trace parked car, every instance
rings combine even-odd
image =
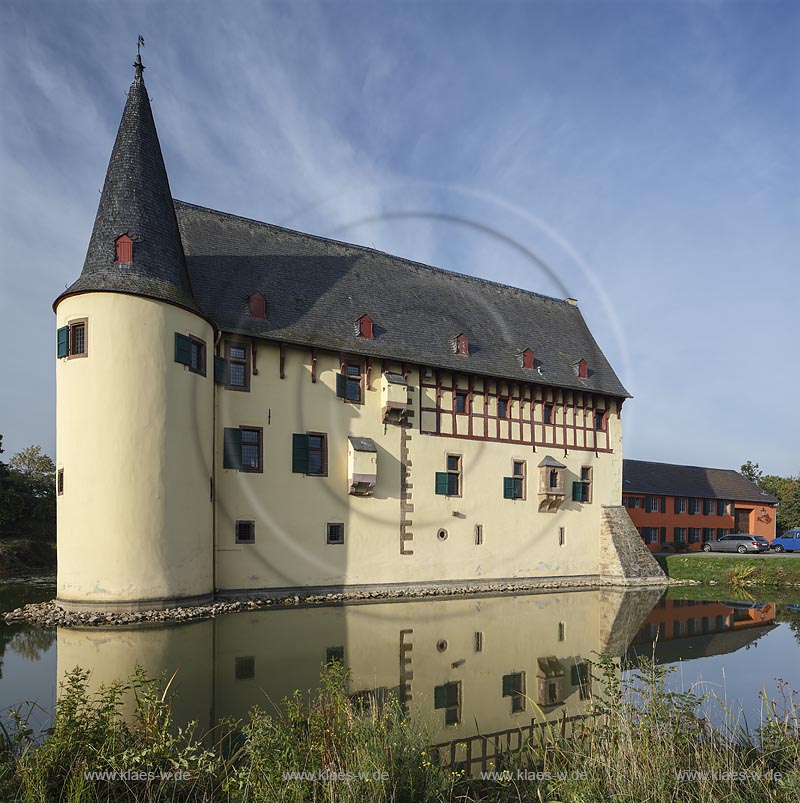
[[[737,534],[719,537],[705,543],[702,548],[705,552],[717,551],[745,553],[748,552],[754,552],[758,554],[769,551],[770,547],[769,543],[764,537],[750,534]]]
[[[771,544],[771,548],[778,552],[787,552],[800,551],[800,529],[793,529],[774,539]]]

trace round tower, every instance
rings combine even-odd
[[[143,65],[139,56],[114,147],[81,277],[53,302],[57,318],[57,495],[58,600],[64,607],[93,610],[136,610],[205,602],[213,598],[213,378],[214,328],[194,300],[171,193],[143,76]]]

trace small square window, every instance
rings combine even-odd
[[[338,664],[343,665],[344,663],[344,646],[337,646],[335,647],[330,647],[326,649],[326,657],[325,661],[326,665]]]
[[[235,523],[235,540],[236,544],[253,544],[255,541],[255,522],[251,520],[237,520]]]
[[[328,522],[326,526],[327,536],[327,544],[339,545],[344,544],[344,523],[332,523]]]
[[[235,658],[235,680],[243,680],[255,678],[255,656],[243,656]]]

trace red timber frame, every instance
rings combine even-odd
[[[622,400],[601,394],[549,387],[532,383],[518,382],[433,369],[431,379],[421,378],[421,388],[431,390],[436,406],[421,404],[420,433],[483,441],[493,441],[532,446],[545,446],[593,452],[612,452],[608,420],[609,412],[621,413]],[[507,399],[510,406],[506,418],[497,416],[497,398]],[[455,400],[456,390],[466,394],[465,412],[457,414]],[[543,424],[543,410],[545,403],[552,403],[551,424]],[[602,429],[595,429],[595,413],[603,411]],[[480,405],[475,405],[478,398],[484,402]],[[450,399],[450,404],[443,403],[446,397]],[[489,401],[494,402],[489,413]],[[431,412],[435,423],[431,426]]]

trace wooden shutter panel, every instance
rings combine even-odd
[[[514,675],[505,675],[502,679],[502,696],[512,696],[515,690],[514,685]]]
[[[227,364],[226,359],[222,356],[214,356],[214,383],[223,385],[226,384]]]
[[[191,340],[188,336],[175,332],[175,361],[186,366],[191,366]]]
[[[65,326],[57,329],[57,358],[63,358],[68,356],[69,326]]]
[[[687,501],[687,509],[689,514],[692,515],[695,513],[696,505],[696,499],[690,497]]]
[[[662,496],[661,499],[661,513],[667,513],[666,509],[667,505],[666,496]]]
[[[336,373],[336,396],[340,398],[346,398],[347,378],[344,373]]]
[[[436,472],[435,477],[435,493],[438,495],[448,495],[448,472]]]
[[[223,468],[242,469],[241,452],[241,431],[237,428],[224,428],[223,458]]]
[[[675,498],[674,496],[674,513],[678,514],[679,512],[680,514],[680,498],[676,496]]]
[[[434,709],[441,709],[446,707],[446,686],[438,686],[434,688]]]
[[[452,682],[445,685],[446,694],[445,698],[447,707],[455,706],[458,705],[458,683]]]
[[[503,497],[506,499],[514,499],[514,477],[503,477]]]
[[[661,527],[660,530],[660,537],[661,543],[666,543],[666,527]]]
[[[308,436],[304,434],[293,434],[292,449],[292,473],[308,474]]]

